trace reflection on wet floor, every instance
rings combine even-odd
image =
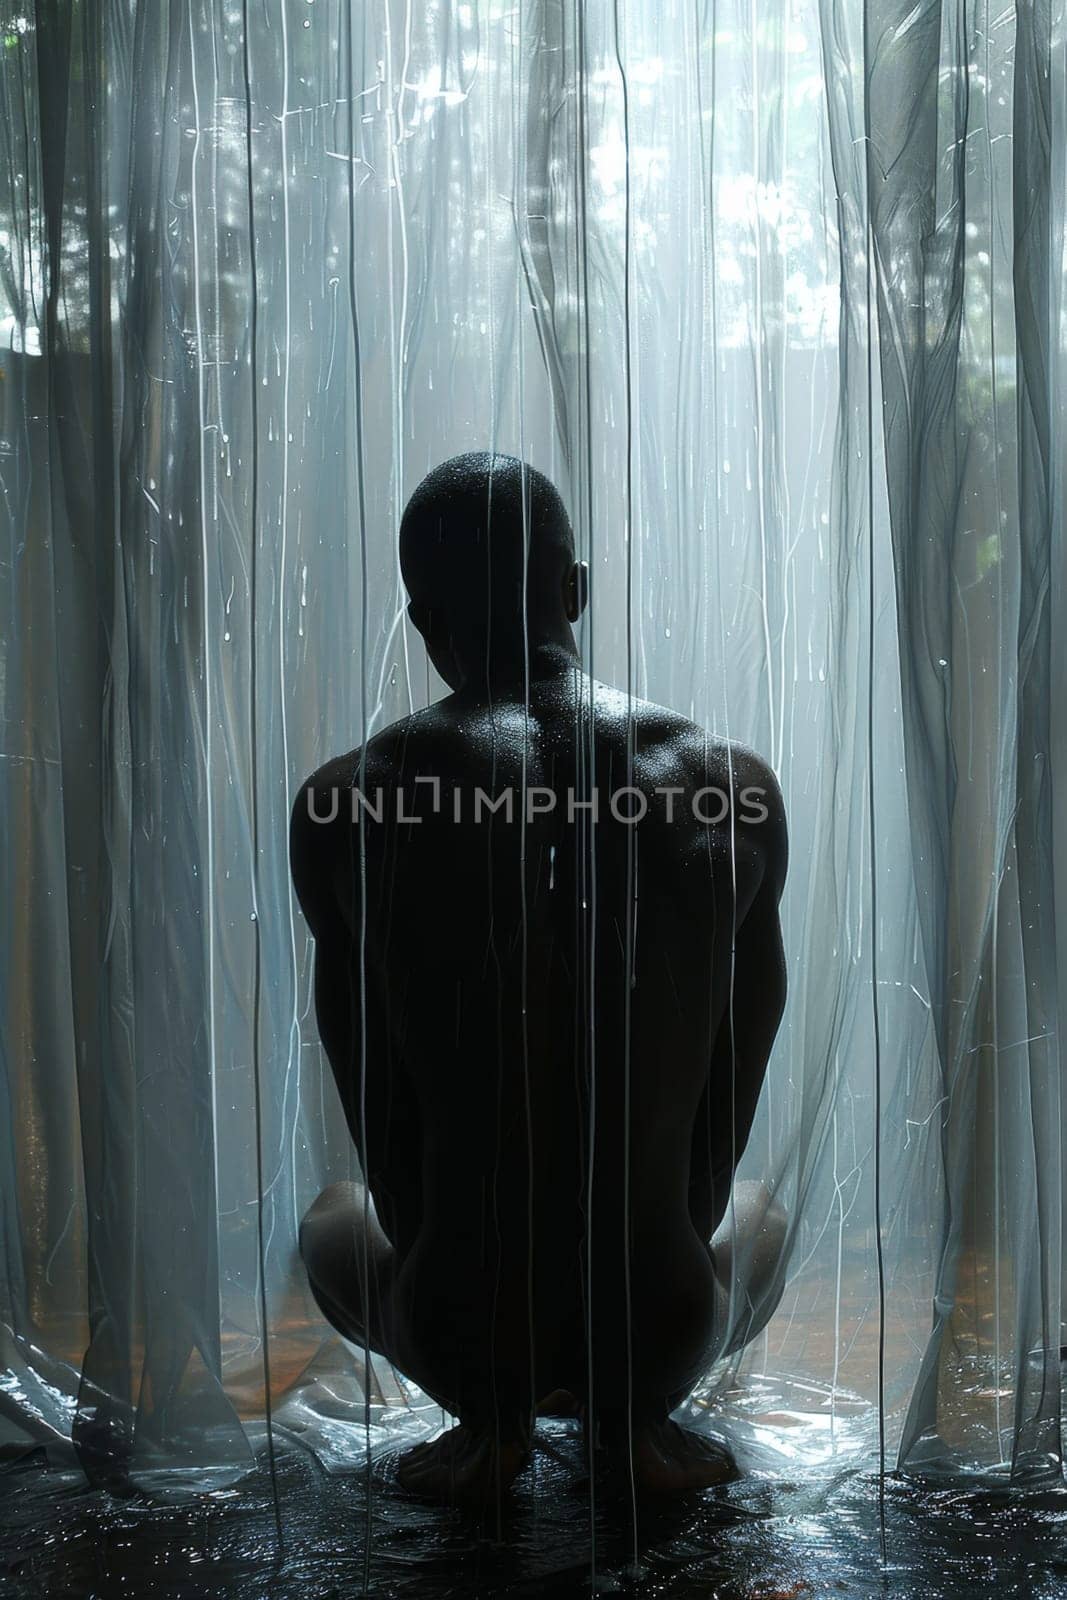
[[[918,1597],[1016,1596],[1044,1600],[1067,1594],[1067,1497],[965,1493],[888,1477],[884,1505],[887,1560],[881,1563],[878,1479],[854,1470],[805,1470],[793,1478],[748,1471],[738,1481],[662,1509],[640,1510],[635,1541],[629,1509],[599,1501],[592,1519],[586,1457],[575,1425],[555,1420],[541,1425],[535,1458],[514,1489],[498,1529],[455,1512],[414,1504],[395,1487],[392,1454],[384,1452],[367,1469],[329,1473],[303,1451],[286,1451],[278,1459],[278,1493],[284,1545],[278,1549],[270,1475],[257,1470],[207,1491],[202,1477],[160,1479],[161,1494],[120,1499],[87,1488],[78,1474],[47,1472],[39,1453],[9,1464],[0,1477],[0,1587],[10,1600],[41,1596],[232,1596],[239,1600],[291,1595],[301,1600],[358,1595],[432,1597],[590,1593],[593,1544],[597,1590],[645,1596],[791,1597],[824,1595]]]

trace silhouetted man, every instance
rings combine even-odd
[[[785,979],[777,909],[787,863],[781,794],[769,769],[751,751],[713,739],[682,717],[599,684],[583,673],[572,630],[586,603],[587,580],[559,494],[541,474],[508,457],[470,454],[444,463],[421,483],[403,516],[399,547],[411,618],[452,694],[319,769],[296,797],[290,854],[297,892],[316,941],[315,996],[318,1023],[368,1185],[332,1185],[304,1217],[300,1246],[317,1302],[340,1333],[381,1353],[460,1420],[452,1432],[401,1457],[400,1481],[424,1495],[479,1497],[508,1483],[526,1462],[537,1408],[564,1390],[615,1464],[631,1464],[638,1489],[671,1491],[721,1481],[731,1465],[722,1450],[668,1419],[712,1359],[757,1333],[777,1303],[784,1216],[760,1183],[735,1188],[732,1234],[718,1236],[783,1007]],[[730,1293],[730,1249],[745,1260],[746,1280]]]

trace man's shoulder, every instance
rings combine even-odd
[[[716,735],[679,713],[651,702],[631,700],[610,690],[602,699],[609,725],[614,724],[621,708],[632,718],[634,733],[635,777],[639,780],[684,788],[698,805],[697,820],[717,818],[716,826],[730,832],[733,849],[758,861],[760,873],[772,866],[776,876],[784,876],[788,848],[785,806],[780,786],[772,767],[758,752],[739,741]]]
[[[678,749],[697,779],[726,788],[736,796],[748,790],[756,792],[766,803],[768,810],[784,819],[784,804],[776,775],[767,761],[755,750],[739,741],[714,735],[689,722],[674,735]]]
[[[597,684],[593,702],[600,722],[610,728],[624,728],[628,718],[633,720],[636,750],[640,754],[651,755],[659,752],[682,765],[693,779],[716,783],[726,782],[735,789],[740,786],[760,786],[766,790],[776,809],[781,809],[780,789],[772,768],[756,751],[737,740],[714,734],[680,713],[651,701],[630,697],[621,691]]]
[[[436,749],[455,742],[456,734],[452,720],[441,715],[436,705],[404,716],[375,734],[365,743],[330,759],[309,776],[300,787],[298,798],[310,791],[317,797],[336,789],[353,789],[398,778],[404,766],[423,752]]]
[[[338,866],[350,862],[354,836],[352,824],[360,813],[358,795],[364,796],[364,816],[369,803],[371,816],[381,813],[381,792],[402,783],[413,749],[419,747],[427,725],[436,721],[431,715],[419,711],[388,726],[363,743],[326,761],[301,783],[294,796],[290,813],[289,848],[291,869],[299,898],[309,916],[323,898],[330,899]],[[373,840],[377,835],[372,831],[365,836]]]

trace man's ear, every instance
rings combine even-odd
[[[589,571],[587,563],[579,562],[572,566],[565,581],[564,593],[566,616],[571,623],[577,621],[586,608],[588,602],[589,582]]]

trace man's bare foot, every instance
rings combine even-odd
[[[494,1432],[478,1430],[460,1424],[433,1441],[417,1445],[402,1454],[398,1464],[398,1480],[404,1489],[423,1498],[472,1505],[486,1505],[507,1489],[529,1460],[530,1445],[519,1440],[499,1439]]]
[[[580,1403],[570,1391],[565,1389],[556,1389],[547,1394],[537,1405],[536,1416],[547,1418],[578,1418],[583,1414],[583,1408]]]
[[[668,1420],[634,1430],[628,1449],[623,1442],[605,1444],[609,1481],[621,1492],[629,1492],[631,1472],[634,1490],[640,1495],[670,1495],[726,1483],[738,1477],[736,1462],[725,1446]]]

